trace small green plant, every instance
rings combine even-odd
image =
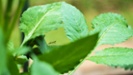
[[[88,55],[90,54],[92,50],[98,46],[105,44],[115,44],[120,43],[125,41],[129,38],[133,36],[133,30],[129,26],[126,21],[121,15],[113,13],[105,13],[98,16],[94,18],[92,22],[93,30],[89,32],[86,22],[82,13],[77,9],[73,6],[67,3],[63,2],[57,2],[55,3],[38,6],[31,7],[23,13],[21,18],[20,19],[20,28],[21,32],[23,32],[25,36],[24,39],[19,48],[17,48],[13,47],[11,42],[8,40],[10,40],[10,36],[16,21],[17,21],[17,17],[19,17],[21,11],[25,0],[20,0],[19,2],[19,6],[15,13],[16,14],[15,18],[11,19],[12,16],[8,15],[11,11],[11,4],[14,0],[10,0],[8,1],[9,5],[6,7],[8,8],[5,13],[1,9],[0,20],[0,55],[1,59],[0,66],[0,75],[58,75],[62,74],[67,73],[70,75],[74,74],[73,73],[80,64],[85,60],[89,60],[102,64],[108,65],[114,67],[121,67],[127,69],[133,69],[133,61],[132,59],[133,49],[129,48],[116,47],[112,48],[108,48],[104,50],[98,52],[92,56]],[[55,46],[49,45],[45,41],[44,37],[48,36],[45,34],[51,31],[59,28],[64,28],[66,35],[66,36],[71,42],[68,44],[59,46],[53,45]],[[31,66],[27,65],[25,66],[26,62],[28,62],[32,58],[33,62]],[[28,69],[28,71],[26,71],[18,72],[22,69],[18,66],[24,66],[22,70]],[[2,5],[1,1],[0,5]],[[2,6],[0,8],[3,9]],[[2,15],[4,14],[5,16]]]

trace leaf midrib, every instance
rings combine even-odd
[[[46,9],[48,10],[44,13],[44,17],[43,15],[37,24],[35,24],[35,26],[27,36],[25,36],[25,38],[22,44],[21,45],[21,46],[25,43],[30,39],[34,32],[38,27],[44,18],[47,14],[47,13],[51,11],[52,10],[51,6],[52,8],[52,4],[49,8],[51,9]]]
[[[104,31],[103,34],[99,37],[101,38],[97,40],[99,41],[97,43],[99,44],[97,46],[101,45],[101,43],[98,43],[102,40],[100,39],[103,39],[103,38],[106,34],[115,24],[108,26],[106,30],[105,29],[105,33]]]

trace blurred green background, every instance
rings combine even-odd
[[[127,19],[128,24],[132,26],[133,27],[133,0],[29,0],[29,7],[35,6],[38,5],[42,5],[55,2],[64,1],[69,3],[73,5],[79,9],[84,15],[86,19],[86,21],[88,25],[88,29],[91,30],[91,22],[94,17],[102,13],[110,12],[114,12],[122,15]],[[49,32],[45,38],[47,43],[49,43],[53,41],[57,41],[54,43],[52,43],[57,45],[64,44],[65,44],[69,42],[69,41],[66,37],[63,29],[61,27],[60,29]],[[20,32],[18,28],[18,26],[17,24],[15,28],[14,29],[14,33],[13,31],[11,41],[15,43],[14,45],[16,46],[16,47],[20,45]],[[15,0],[16,2],[17,4],[17,0]],[[15,10],[15,6],[14,4],[14,8]],[[67,13],[67,10],[66,11]]]

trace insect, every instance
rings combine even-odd
[[[49,42],[48,44],[55,44],[57,42],[55,41],[51,41],[53,42]]]

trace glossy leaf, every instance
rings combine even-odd
[[[86,36],[86,35],[88,32],[87,26],[84,18],[82,14],[81,12],[80,14],[80,11],[71,5],[68,4],[64,2],[58,2],[54,3],[40,6],[35,6],[30,8],[26,11],[23,14],[21,20],[20,28],[23,33],[24,31],[25,36],[24,43],[31,39],[41,35],[45,35],[48,32],[52,30],[54,30],[60,27],[64,27],[67,35],[72,41],[80,38],[84,36]],[[67,13],[66,11],[67,9]]]
[[[53,68],[51,65],[45,62],[42,62],[36,59],[35,61],[34,59],[34,61],[31,68],[31,75],[59,75]]]
[[[115,67],[121,67],[125,69],[133,69],[133,59],[132,61],[133,55],[133,49],[129,48],[121,48],[117,47],[115,48],[108,48],[104,50],[100,51],[94,55],[88,58],[88,60],[94,61],[95,62],[99,64],[104,64]]]
[[[50,52],[48,53],[42,54],[44,55],[39,56],[40,59],[49,63],[58,71],[62,73],[64,73],[74,69],[80,62],[82,62],[83,59],[92,51],[96,44],[98,36],[98,34],[94,34],[96,35],[88,36],[86,37],[71,43],[67,45],[61,46],[63,47],[56,48]]]

